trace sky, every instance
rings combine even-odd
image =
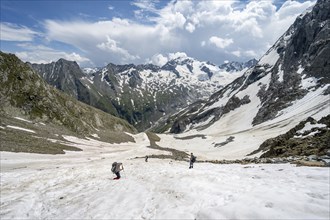
[[[171,58],[178,56],[188,56],[203,61],[209,61],[218,65],[228,61],[246,61],[253,58],[259,59],[289,27],[294,21],[296,17],[315,4],[315,0],[304,1],[292,0],[237,1],[227,0],[175,0],[170,1],[160,0],[105,1],[99,0],[59,0],[53,1],[43,0],[1,0],[1,29],[0,33],[1,41],[1,51],[16,54],[20,59],[34,63],[48,63],[63,58],[69,60],[77,61],[81,67],[102,67],[109,63],[122,64],[132,63],[136,64],[151,63],[158,65],[163,65]]]

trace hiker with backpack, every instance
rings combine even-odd
[[[190,158],[190,164],[189,169],[193,168],[193,164],[196,160],[196,156],[193,155],[193,153],[191,153]]]
[[[124,168],[122,164],[123,163],[114,162],[112,165],[111,171],[116,175],[116,177],[112,179],[119,179],[121,178],[120,173],[121,170],[124,170]]]

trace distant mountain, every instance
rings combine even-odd
[[[76,62],[70,62],[60,58],[57,62],[53,62],[49,64],[28,64],[45,79],[48,83],[65,92],[71,96],[76,97],[80,95],[80,87],[85,85],[78,85],[82,83],[78,80],[84,76],[84,75],[79,66]]]
[[[60,58],[57,62],[53,62],[48,64],[35,64],[27,63],[30,67],[34,69],[46,82],[69,95],[74,98],[87,104],[109,113],[115,116],[119,116],[116,109],[110,100],[110,97],[104,94],[101,94],[90,79],[94,76],[92,75],[99,69],[95,68],[86,68],[83,72],[77,63],[73,61],[68,61]]]
[[[212,134],[212,137],[226,135],[231,140],[243,132],[251,132],[250,139],[255,139],[259,142],[267,137],[276,136],[276,132],[285,132],[311,116],[318,120],[330,114],[329,110],[330,102],[329,98],[330,90],[330,64],[329,60],[330,48],[330,2],[325,0],[319,0],[312,10],[298,17],[294,23],[267,52],[258,62],[255,66],[214,94],[209,99],[193,103],[188,107],[157,124],[153,129],[160,132],[180,133],[184,132],[191,133]],[[252,137],[252,131],[258,130],[260,137]],[[235,145],[244,146],[243,142]],[[256,143],[250,142],[250,147]]]
[[[87,75],[92,75],[96,73],[96,72],[100,70],[100,68],[82,68],[83,73],[85,73]]]
[[[30,64],[47,82],[81,101],[107,112],[125,119],[141,131],[146,129],[153,125],[160,118],[173,113],[195,101],[207,97],[213,93],[243,74],[243,72],[254,64],[253,60],[246,63],[236,63],[237,68],[226,66],[220,67],[208,62],[201,62],[189,57],[183,56],[169,61],[161,67],[152,64],[134,65],[133,64],[121,65],[109,64],[102,68],[85,68],[81,71],[76,62],[60,60],[49,64]]]
[[[242,63],[243,62],[235,62],[237,61],[229,62],[225,63],[219,66],[220,68],[226,70],[228,72],[234,72],[241,71],[247,68],[249,68],[256,65],[258,61],[259,60],[253,59],[250,60]]]
[[[108,131],[133,132],[136,130],[125,121],[110,115],[104,112],[82,103],[47,84],[29,65],[25,64],[14,55],[0,52],[0,112],[3,117],[13,117],[22,115],[27,118],[37,122],[56,124],[79,134],[87,134],[96,133],[101,130]],[[62,68],[72,69],[71,74],[55,75],[47,75],[48,79],[58,83],[62,81],[69,82],[63,84],[59,83],[59,85],[74,85],[74,78],[70,76],[81,77],[82,75],[78,66],[74,63],[73,69],[67,66],[64,60],[57,61],[63,64]],[[52,73],[63,73],[53,65]],[[76,93],[71,90],[66,88],[71,95]]]

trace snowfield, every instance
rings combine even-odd
[[[289,164],[258,164],[240,165],[236,164],[224,165],[205,163],[195,163],[194,169],[188,169],[188,162],[155,159],[151,158],[146,164],[143,157],[147,154],[167,154],[162,151],[146,148],[149,143],[145,134],[139,134],[134,136],[137,143],[110,144],[91,139],[85,140],[67,136],[67,139],[84,150],[80,152],[68,152],[64,155],[44,155],[20,153],[1,152],[1,200],[0,219],[7,219],[330,219],[330,168],[300,167]],[[112,180],[114,176],[110,170],[113,161],[122,162],[125,169],[120,180]]]
[[[261,105],[261,101],[257,95],[260,85],[269,85],[270,79],[270,74],[264,77],[260,80],[248,86],[245,90],[234,92],[236,97],[242,98],[247,95],[250,97],[251,102],[233,110],[226,114],[222,115],[220,119],[211,124],[207,127],[203,127],[213,119],[213,114],[205,121],[196,124],[190,123],[183,133],[173,135],[171,134],[160,134],[161,139],[160,145],[164,147],[174,148],[183,151],[191,151],[200,155],[199,158],[203,160],[220,160],[225,159],[229,160],[242,159],[255,150],[266,140],[285,133],[309,117],[313,117],[316,121],[329,114],[330,101],[329,96],[324,94],[328,86],[324,86],[309,92],[302,98],[291,103],[292,104],[278,112],[275,118],[264,122],[254,126],[252,124],[253,118],[256,116]],[[212,108],[217,107],[224,106],[228,96],[211,105],[198,115],[201,115]],[[249,156],[251,157],[259,157],[262,153]],[[303,84],[311,79],[307,78],[303,80]],[[228,139],[232,139],[229,143],[224,144]]]

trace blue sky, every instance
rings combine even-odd
[[[232,61],[245,61],[252,58],[259,59],[293,22],[297,16],[315,4],[315,1],[270,1],[239,1],[223,0],[191,1],[187,0],[173,1],[158,0],[110,1],[89,0],[79,1],[61,0],[53,1],[31,0],[25,1],[1,0],[1,51],[13,53],[23,60],[35,63],[47,63],[63,58],[77,61],[82,67],[93,66],[103,66],[110,62],[118,64],[131,63],[153,63],[161,66],[170,58],[180,55],[186,55],[204,61],[210,61],[216,64],[220,64],[227,60]]]

